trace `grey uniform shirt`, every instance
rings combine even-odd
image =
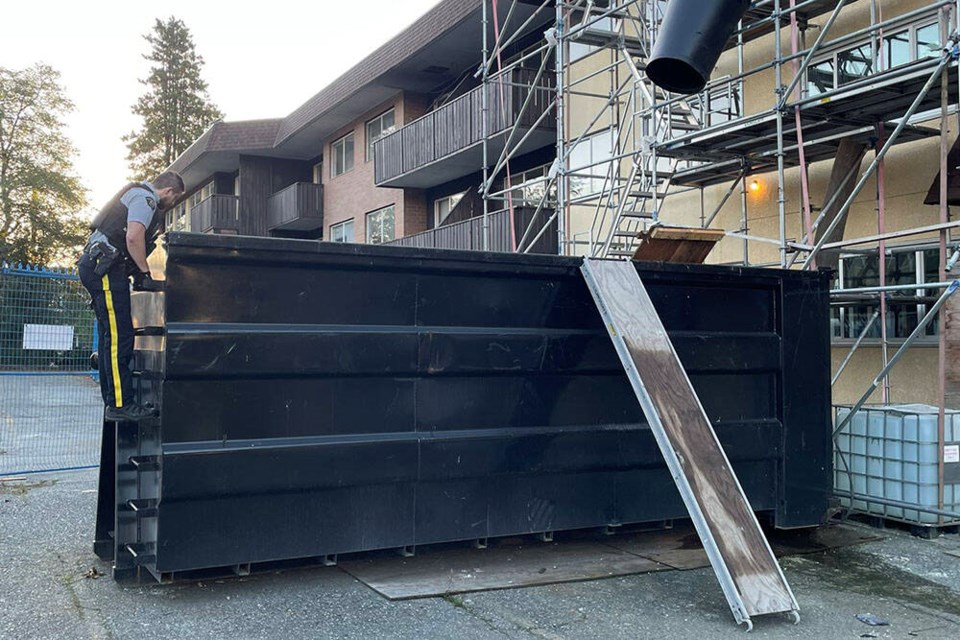
[[[132,222],[140,222],[145,228],[149,228],[159,203],[159,197],[153,186],[148,183],[142,183],[146,187],[134,187],[124,193],[120,201],[127,209],[127,226]],[[91,235],[90,242],[103,242],[110,244],[106,236],[97,229]]]

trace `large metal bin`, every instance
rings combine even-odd
[[[250,564],[423,544],[684,518],[684,508],[573,258],[335,244],[310,241],[169,233],[166,239],[166,293],[135,295],[140,394],[163,408],[158,420],[105,426],[96,551],[114,560],[118,579],[146,570],[158,580],[195,568],[234,567],[243,572]],[[816,526],[827,509],[831,482],[828,301],[826,274],[638,262],[639,271],[755,511],[768,512],[778,527]]]

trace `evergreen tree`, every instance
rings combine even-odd
[[[190,31],[181,20],[171,16],[166,21],[156,20],[154,30],[144,37],[151,46],[151,52],[143,57],[152,63],[148,77],[140,82],[149,88],[131,109],[144,120],[141,129],[124,137],[129,151],[127,157],[135,180],[148,180],[160,173],[216,120],[224,116],[210,100],[207,91],[207,83],[200,77],[204,61],[196,52]]]
[[[65,134],[63,117],[74,108],[59,83],[59,73],[49,66],[38,64],[27,69],[15,70],[0,67],[0,262],[45,264],[71,262],[85,237],[85,226],[79,211],[86,205],[86,193],[73,171],[72,160],[76,150]]]

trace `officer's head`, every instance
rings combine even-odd
[[[161,174],[151,182],[160,199],[159,205],[162,210],[166,210],[171,208],[183,194],[185,190],[183,179],[178,173],[172,171],[168,171]]]

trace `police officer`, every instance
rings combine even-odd
[[[155,411],[139,405],[133,396],[131,363],[134,341],[130,299],[130,278],[136,291],[159,291],[162,285],[152,279],[146,259],[163,230],[163,211],[172,207],[184,192],[184,184],[180,174],[166,171],[151,182],[129,183],[106,204],[90,225],[92,233],[77,264],[81,282],[90,294],[98,323],[98,363],[102,396],[106,406],[105,419],[115,421],[134,421],[155,415]]]

